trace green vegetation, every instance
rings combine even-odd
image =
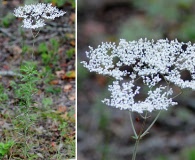
[[[13,97],[8,97],[2,84],[0,86],[0,98],[1,102],[11,101],[11,98],[14,103],[15,110],[13,114],[4,114],[4,119],[10,123],[14,126],[14,130],[3,130],[7,138],[13,138],[13,135],[17,137],[16,144],[15,142],[14,147],[11,142],[7,143],[0,143],[0,155],[2,158],[9,154],[9,148],[12,147],[12,150],[21,152],[20,155],[24,159],[37,159],[39,156],[36,154],[32,153],[33,148],[36,148],[38,144],[28,138],[34,137],[36,125],[42,120],[43,121],[50,119],[58,125],[56,132],[59,132],[61,142],[65,148],[69,159],[75,156],[75,137],[72,130],[75,125],[74,116],[74,109],[66,113],[58,113],[52,109],[53,103],[53,97],[42,97],[39,103],[36,99],[39,89],[39,85],[45,82],[45,86],[49,87],[49,83],[41,79],[43,73],[38,71],[37,62],[33,61],[24,61],[20,68],[20,76],[16,79],[10,81],[10,85],[12,90]],[[58,160],[65,158],[63,151],[57,149],[55,152]],[[56,95],[60,89],[54,86],[50,85],[50,94]],[[47,93],[47,87],[44,92]]]
[[[3,143],[4,142],[0,142],[0,158],[2,158],[7,154],[9,153],[10,148],[14,145],[14,141],[10,141]]]
[[[75,50],[76,49],[72,48],[66,51],[66,55],[67,55],[69,59],[73,57],[75,54]]]
[[[188,160],[194,160],[195,158],[195,148],[186,148],[182,150],[181,149],[181,153],[180,151],[177,156],[176,155],[175,159],[180,160],[185,160],[183,159]],[[153,159],[155,160],[171,160],[169,156],[167,155],[162,155],[164,156],[160,156],[156,158]],[[180,158],[177,158],[178,157]]]
[[[184,160],[182,159],[189,160],[194,160],[195,158],[195,148],[193,147],[189,147],[191,148],[188,147],[184,149],[183,149],[180,154],[180,159],[178,160]]]
[[[14,20],[15,18],[15,17],[12,13],[8,13],[7,15],[2,18],[1,23],[2,26],[8,28]]]
[[[8,100],[8,96],[5,92],[5,90],[2,84],[0,84],[0,103],[3,103],[7,101]]]
[[[61,7],[66,3],[70,3],[73,9],[74,8],[75,8],[76,3],[75,0],[44,0],[45,3],[51,3],[55,4],[59,7]]]
[[[42,58],[42,61],[44,65],[54,64],[54,65],[56,64],[58,59],[59,59],[59,55],[58,57],[57,53],[59,46],[59,44],[57,40],[53,39],[51,39],[50,42],[50,44],[48,45],[44,42],[40,44],[38,48],[38,52],[39,52]]]
[[[42,99],[42,103],[44,107],[45,108],[50,108],[53,103],[53,102],[52,98],[44,98]]]
[[[32,158],[32,154],[28,154],[30,148],[29,146],[33,147],[33,145],[27,143],[28,139],[28,136],[30,132],[30,127],[34,124],[37,119],[38,115],[34,113],[32,109],[35,101],[32,95],[36,94],[38,90],[37,89],[37,85],[40,80],[38,76],[38,72],[36,69],[36,64],[33,62],[24,62],[26,63],[22,64],[20,70],[21,74],[21,78],[19,82],[17,83],[13,81],[12,81],[11,85],[13,88],[15,97],[17,100],[18,108],[16,116],[13,122],[17,131],[18,132],[23,135],[25,141],[22,145],[23,150],[24,158]]]

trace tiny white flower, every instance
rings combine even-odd
[[[44,20],[40,19],[36,20],[35,18],[34,20],[29,18],[28,19],[24,19],[23,22],[22,28],[23,26],[23,28],[27,28],[36,29],[36,28],[43,27],[45,25]]]
[[[195,90],[195,45],[190,42],[186,43],[180,42],[176,39],[177,40],[160,39],[155,42],[154,40],[140,39],[137,41],[132,41],[128,42],[122,38],[117,46],[115,43],[103,43],[94,50],[91,46],[89,52],[86,52],[87,58],[89,58],[88,62],[85,61],[81,62],[88,69],[92,72],[96,72],[100,74],[111,76],[117,80],[113,82],[113,85],[110,85],[108,89],[111,93],[110,99],[105,99],[103,102],[107,105],[122,109],[126,109],[137,112],[141,113],[147,110],[149,111],[165,109],[170,106],[176,105],[177,103],[172,101],[172,98],[168,98],[174,93],[171,88],[166,90],[166,86],[158,86],[164,80],[167,82],[172,83],[182,88],[190,88]],[[139,94],[140,88],[134,80],[142,78],[141,79],[144,85],[148,86],[148,97],[144,101],[140,101],[136,102],[135,95]],[[191,75],[191,80],[183,80],[181,77],[181,71],[186,71]],[[125,71],[123,66],[130,69],[126,70]],[[128,79],[129,77],[129,82],[123,82]]]
[[[45,19],[52,19],[52,20],[56,18],[57,17],[63,16],[66,12],[60,10],[55,7],[51,6],[53,5],[51,4],[37,3],[39,4],[24,5],[22,8],[21,6],[14,10],[14,15],[17,17],[24,18],[22,27],[27,28],[35,29],[38,28],[43,27],[45,24]]]
[[[166,90],[166,87],[161,86],[152,91],[153,90],[149,90],[148,92],[148,96],[144,101],[140,101],[136,102],[135,97],[135,96],[139,94],[141,86],[136,86],[136,89],[134,89],[135,85],[134,86],[134,81],[126,82],[125,82],[121,84],[120,83],[119,81],[114,81],[112,86],[110,84],[108,89],[111,93],[110,99],[107,98],[102,101],[104,103],[109,106],[115,107],[124,110],[128,110],[140,113],[144,113],[142,112],[147,111],[151,112],[155,110],[166,110],[169,106],[173,106],[177,104],[176,102],[173,102],[172,98],[168,98],[169,95],[172,95],[172,89]]]

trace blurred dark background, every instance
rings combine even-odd
[[[130,123],[128,112],[105,106],[101,101],[104,97],[108,96],[107,86],[110,82],[109,77],[105,77],[93,73],[89,73],[79,62],[86,59],[85,53],[88,49],[88,46],[97,47],[101,42],[112,41],[118,42],[119,38],[124,38],[128,40],[136,40],[140,38],[156,39],[163,38],[175,39],[176,38],[180,41],[195,41],[195,1],[191,0],[137,0],[78,0],[78,90],[78,160],[122,160],[131,159],[134,144],[134,140],[131,137],[133,134]],[[149,134],[142,139],[138,149],[138,153],[137,160],[195,160],[195,93],[190,90],[185,90],[184,93],[177,98],[179,105],[174,107],[170,107],[169,110],[163,112],[158,120],[152,128]],[[154,112],[151,119],[147,120],[149,124],[158,112]],[[141,122],[135,122],[136,129],[139,129]]]

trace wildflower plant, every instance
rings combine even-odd
[[[28,62],[22,63],[20,70],[20,74],[16,74],[19,76],[18,77],[17,83],[13,81],[11,82],[11,86],[13,90],[14,95],[17,100],[17,107],[16,112],[17,115],[13,121],[15,126],[18,131],[19,135],[25,140],[23,147],[24,155],[23,159],[29,159],[33,157],[33,156],[30,152],[30,145],[27,143],[30,138],[28,133],[36,120],[37,120],[38,115],[34,113],[33,108],[34,107],[36,102],[35,97],[35,93],[36,95],[38,91],[37,87],[41,79],[35,63],[30,61],[26,61]],[[19,7],[14,10],[14,14],[16,17],[23,18],[23,23],[22,27],[28,29],[32,30],[33,40],[33,48],[34,46],[34,40],[38,35],[39,32],[41,28],[45,26],[45,20],[48,19],[52,20],[56,18],[57,17],[63,16],[66,12],[60,10],[50,4],[40,3],[36,4],[34,4],[21,6]],[[33,35],[33,30],[38,33],[34,34]],[[39,29],[38,31],[35,29]]]
[[[116,43],[103,43],[96,48],[89,47],[89,51],[86,52],[86,56],[90,60],[81,62],[90,72],[95,72],[107,76],[113,77],[113,83],[107,87],[110,93],[110,97],[101,101],[106,104],[106,105],[129,111],[130,120],[136,141],[132,159],[135,160],[136,156],[137,148],[140,139],[147,134],[149,130],[158,118],[162,110],[167,110],[168,107],[178,105],[173,99],[181,93],[176,95],[170,85],[175,85],[182,89],[189,88],[195,90],[195,58],[194,54],[195,50],[195,44],[179,42],[176,40],[161,39],[156,41],[144,39],[140,39],[137,41],[131,41],[129,42],[124,39],[120,39],[118,46]],[[138,112],[144,120],[141,131],[137,133],[134,127],[131,112]],[[153,111],[159,111],[156,117],[148,128],[144,130],[144,125],[149,113]],[[147,88],[147,97],[143,100],[137,100],[137,96],[143,91],[143,87]],[[190,76],[191,80],[185,80],[181,78],[182,71],[187,71]],[[141,80],[143,85],[139,85]]]

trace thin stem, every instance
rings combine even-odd
[[[135,130],[134,124],[132,118],[131,111],[129,111],[130,121],[134,134],[134,135],[137,140],[138,136]]]
[[[136,142],[134,148],[132,159],[133,160],[137,159],[136,158],[137,150],[139,143],[139,142],[141,138],[141,134],[144,128],[146,122],[147,112],[146,112],[144,117],[144,121],[143,121],[141,129],[137,138],[136,137]]]
[[[24,148],[24,154],[26,160],[27,157],[27,148],[26,143],[25,141]],[[27,136],[27,132],[26,134],[27,129],[25,127],[24,133],[24,137],[26,142]]]
[[[40,28],[36,34],[33,34],[33,32],[31,28],[31,33],[33,37],[33,46],[32,59],[34,59],[34,53],[35,43],[35,39],[38,35],[40,31]]]
[[[179,94],[175,95],[172,99],[173,99],[182,94],[182,90]]]
[[[32,28],[31,31],[33,38],[36,38],[38,35],[40,31],[40,29],[38,30],[36,34],[33,34]]]
[[[170,81],[169,83],[163,74],[160,75],[164,78],[164,79],[168,86],[169,84],[170,86]]]
[[[162,110],[160,110],[156,117],[151,124],[140,137],[141,138],[146,135],[156,121],[160,115],[161,111]]]
[[[139,137],[137,140],[136,138],[136,143],[135,144],[133,153],[132,160],[135,160],[136,158],[137,150],[140,139]]]
[[[146,116],[147,114],[144,116],[143,116],[140,114],[139,113],[140,117],[142,117],[144,119],[150,118],[152,116]]]

